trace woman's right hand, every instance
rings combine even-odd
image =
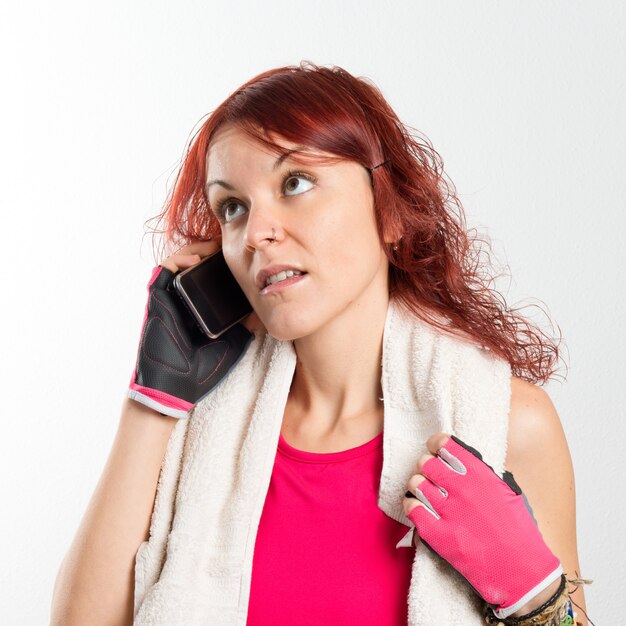
[[[166,259],[153,269],[148,286],[148,298],[141,333],[136,365],[129,384],[128,397],[152,408],[165,415],[180,418],[186,418],[190,410],[222,380],[243,354],[254,336],[252,332],[262,326],[254,311],[242,322],[232,327],[216,339],[212,339],[202,332],[173,287],[173,277],[179,271],[193,266],[220,249],[221,242],[220,238],[209,241],[191,243]]]
[[[221,247],[221,237],[219,236],[209,241],[199,241],[188,244],[182,248],[176,253],[165,259],[161,264],[175,274],[180,270],[184,270],[197,264],[202,260],[218,251]],[[254,311],[240,322],[251,332],[255,332],[264,327],[257,314]]]

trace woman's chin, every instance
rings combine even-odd
[[[288,323],[274,323],[268,322],[264,325],[267,333],[277,340],[288,341],[292,341],[311,334],[312,330],[306,324]]]
[[[274,338],[281,341],[292,341],[301,337],[305,335],[294,331],[290,331],[284,328],[278,329],[273,329],[267,328],[267,333]]]

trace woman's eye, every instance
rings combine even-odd
[[[227,223],[233,220],[229,218],[232,216],[229,212],[229,208],[232,207],[241,206],[238,202],[234,201],[226,200],[227,201],[220,202],[216,208],[215,211],[219,220]]]
[[[292,173],[294,174],[289,174],[285,181],[285,189],[294,190],[298,190],[298,184],[294,187],[290,185],[290,181],[296,181],[299,179],[306,181],[312,185],[315,181],[311,176],[299,173]]]
[[[310,189],[317,180],[317,179],[307,174],[296,172],[288,172],[283,181],[283,187],[286,191],[293,192],[298,192],[294,194],[289,193],[288,196],[294,195],[298,195]],[[229,224],[231,222],[239,216],[235,214],[237,207],[243,206],[239,201],[233,198],[229,198],[218,203],[214,210],[219,220]],[[312,186],[301,191],[297,191],[303,186],[297,182],[302,179]],[[229,212],[232,207],[233,212]]]

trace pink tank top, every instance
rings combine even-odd
[[[352,624],[375,624],[379,626],[407,626],[407,601],[415,549],[395,546],[408,530],[406,526],[390,518],[377,507],[377,497],[383,458],[383,432],[368,442],[348,450],[331,453],[317,453],[298,450],[289,445],[281,434],[270,483],[261,518],[254,551],[247,626],[328,626]]]

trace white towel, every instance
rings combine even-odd
[[[256,336],[239,362],[217,387],[195,407],[189,418],[176,424],[169,441],[160,476],[148,540],[140,544],[135,565],[135,626],[246,626],[255,539],[273,467],[283,415],[297,360],[292,341],[280,341],[263,331]],[[508,363],[474,341],[452,337],[419,319],[391,299],[384,327],[381,383],[384,401],[383,463],[377,506],[386,514],[411,529],[397,546],[409,544],[413,526],[401,507],[408,481],[431,433],[442,431],[452,433],[482,452],[484,460],[500,473],[504,470],[512,372]],[[415,551],[408,599],[408,626],[482,626],[481,609],[483,602],[455,570],[420,544]]]

